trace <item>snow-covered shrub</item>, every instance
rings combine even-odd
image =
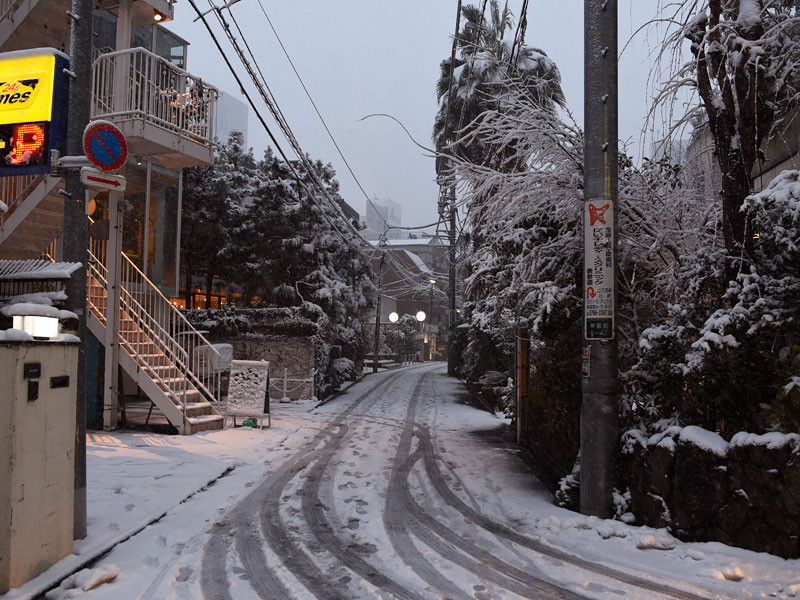
[[[759,431],[768,426],[780,429],[794,429],[797,422],[792,415],[794,382],[790,364],[775,359],[783,353],[788,359],[791,345],[800,335],[800,233],[800,172],[783,172],[762,192],[749,196],[742,207],[753,226],[753,246],[750,257],[741,260],[734,280],[726,281],[730,259],[725,252],[711,248],[698,248],[679,263],[674,273],[683,294],[672,303],[666,303],[666,318],[644,330],[639,338],[640,358],[627,379],[628,392],[632,398],[655,398],[663,416],[674,415],[685,424],[695,423],[730,433],[741,430]]]

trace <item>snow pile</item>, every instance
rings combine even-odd
[[[636,543],[636,547],[641,550],[648,550],[652,549],[659,550],[673,550],[677,545],[677,541],[665,530],[659,530],[653,533],[640,536]]]
[[[48,600],[63,600],[80,596],[84,593],[92,590],[104,584],[113,582],[119,574],[121,570],[115,565],[111,564],[91,569],[84,569],[65,579],[58,588],[47,593],[45,596]]]
[[[0,331],[0,341],[13,342],[25,342],[34,341],[34,339],[31,335],[24,331],[17,329],[11,328],[6,330]]]
[[[63,310],[44,303],[26,302],[10,304],[1,308],[0,313],[8,317],[19,316],[38,316],[62,319],[77,319],[77,315],[71,311]]]
[[[689,426],[681,430],[679,438],[682,442],[693,444],[702,449],[713,453],[723,458],[727,456],[728,448],[729,444],[722,437],[715,433],[696,426]]]
[[[785,434],[777,432],[771,432],[761,435],[744,432],[738,432],[732,437],[730,443],[730,448],[749,446],[762,446],[770,450],[775,450],[780,449],[792,444],[800,450],[800,435],[796,433]]]

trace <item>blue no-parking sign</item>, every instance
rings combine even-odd
[[[89,123],[84,132],[83,143],[86,157],[98,168],[104,171],[116,171],[124,165],[127,157],[127,145],[123,135],[117,127],[108,121],[94,121]]]

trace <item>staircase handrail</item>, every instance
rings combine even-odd
[[[181,351],[170,357],[176,362],[181,363],[192,383],[208,398],[218,403],[220,399],[219,392],[219,374],[207,371],[205,375],[209,376],[215,382],[211,385],[217,390],[210,390],[203,378],[203,373],[197,373],[190,363],[192,362],[192,354],[199,359],[197,349],[202,347],[202,352],[207,355],[206,365],[219,364],[220,356],[218,351],[186,318],[146,276],[124,252],[122,256],[124,265],[123,271],[127,268],[133,271],[138,279],[140,284],[144,284],[146,290],[157,298],[161,305],[157,311],[148,310],[137,301],[143,312],[155,321],[165,336],[159,338],[159,342],[164,345],[163,350],[168,353],[174,352],[173,347]],[[191,333],[196,342],[187,349],[174,337],[173,329],[160,322],[153,316],[152,312],[176,320],[180,325],[181,333]],[[125,284],[130,282],[122,282],[121,288],[133,298],[131,290],[125,288]],[[171,343],[164,343],[167,339]],[[191,343],[188,339],[187,344]]]
[[[208,340],[193,327],[185,317],[144,274],[126,254],[122,253],[124,269],[128,269],[136,275],[138,282],[121,281],[120,290],[120,302],[126,305],[126,313],[143,329],[149,334],[150,341],[164,353],[168,360],[175,365],[177,371],[199,390],[207,399],[220,403],[220,373],[206,373],[211,380],[211,386],[207,385],[202,373],[197,374],[191,366],[191,352],[174,338],[168,326],[158,320],[152,313],[167,314],[181,324],[183,330],[192,332],[199,342],[195,347],[202,347],[204,352],[213,357],[219,362],[219,353]],[[154,311],[143,305],[126,285],[132,283],[145,288],[146,292],[160,301],[160,310]],[[90,248],[89,256],[95,266],[96,272],[95,278],[107,289],[107,268]],[[145,362],[149,373],[167,387],[172,395],[175,395],[170,387],[144,358],[138,354],[129,341],[120,333],[120,337],[126,348],[130,349],[132,354]]]
[[[155,365],[151,365],[149,361],[143,360],[142,355],[137,353],[131,342],[119,331],[118,335],[121,345],[129,349],[130,355],[139,357],[140,363],[155,381],[162,384],[164,393],[172,397],[183,405],[185,412],[185,396],[187,389],[185,385],[179,394],[158,372]],[[145,312],[141,304],[122,286],[120,300],[129,316],[137,317],[136,308],[130,308],[131,304],[135,304],[141,312]],[[153,330],[147,321],[155,321],[151,319],[142,319],[139,316],[137,324],[143,328],[145,334],[158,346],[157,341],[162,339],[158,332]],[[190,380],[186,371],[186,364],[188,364],[188,353],[179,345],[177,349],[183,354],[184,361],[182,365],[173,360],[175,372],[180,373],[187,382]],[[157,322],[156,326],[162,329],[162,333],[166,334]]]
[[[182,412],[185,419],[186,403],[186,393],[187,389],[185,384],[179,395],[173,388],[159,373],[156,369],[156,365],[152,365],[147,359],[134,348],[133,344],[120,330],[117,335],[118,341],[147,373],[154,382],[161,384],[162,391],[173,400],[173,402],[182,407]],[[94,253],[91,247],[88,252],[90,267],[90,274],[107,292],[107,270],[105,266]],[[139,303],[122,287],[120,301],[126,313],[133,318],[136,317],[135,308],[129,307],[128,302],[128,296],[131,302]],[[89,293],[89,310],[107,327],[106,313],[92,302],[93,298]],[[145,332],[152,340],[157,338],[150,329],[150,333]],[[139,326],[150,328],[146,323],[140,321]],[[190,381],[184,372],[182,376],[186,382]],[[176,373],[180,372],[178,366],[173,363]],[[135,318],[138,323],[142,318]],[[91,288],[91,281],[87,282]],[[186,355],[185,350],[181,349]]]
[[[3,0],[0,3],[0,21],[4,20],[7,18],[13,20],[13,14],[21,3],[21,0]]]
[[[32,191],[47,176],[43,174],[36,175],[21,175],[5,177],[0,178],[0,199],[6,204],[8,208],[7,212],[0,214],[0,226],[10,217],[17,205],[29,195]]]

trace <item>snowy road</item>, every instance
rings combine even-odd
[[[514,524],[496,521],[483,514],[481,497],[501,490],[468,489],[448,462],[448,445],[458,437],[438,435],[449,424],[442,419],[444,403],[455,403],[442,364],[388,373],[374,378],[366,389],[331,403],[328,421],[251,494],[231,510],[227,520],[215,527],[202,559],[201,585],[205,599],[266,598],[317,598],[325,600],[386,597],[405,599],[576,598],[603,596],[701,598],[573,556],[515,531]]]
[[[800,598],[800,563],[713,543],[682,543],[663,531],[579,515],[555,506],[507,440],[508,421],[465,404],[464,384],[446,376],[443,364],[429,364],[366,376],[343,394],[316,408],[310,403],[276,404],[271,429],[235,428],[183,437],[131,432],[92,434],[89,445],[89,535],[64,562],[75,564],[119,535],[109,550],[46,596],[53,600],[79,597],[91,600],[425,599],[476,600],[530,598],[654,599],[671,598]],[[21,587],[0,600],[28,600],[37,596]]]

